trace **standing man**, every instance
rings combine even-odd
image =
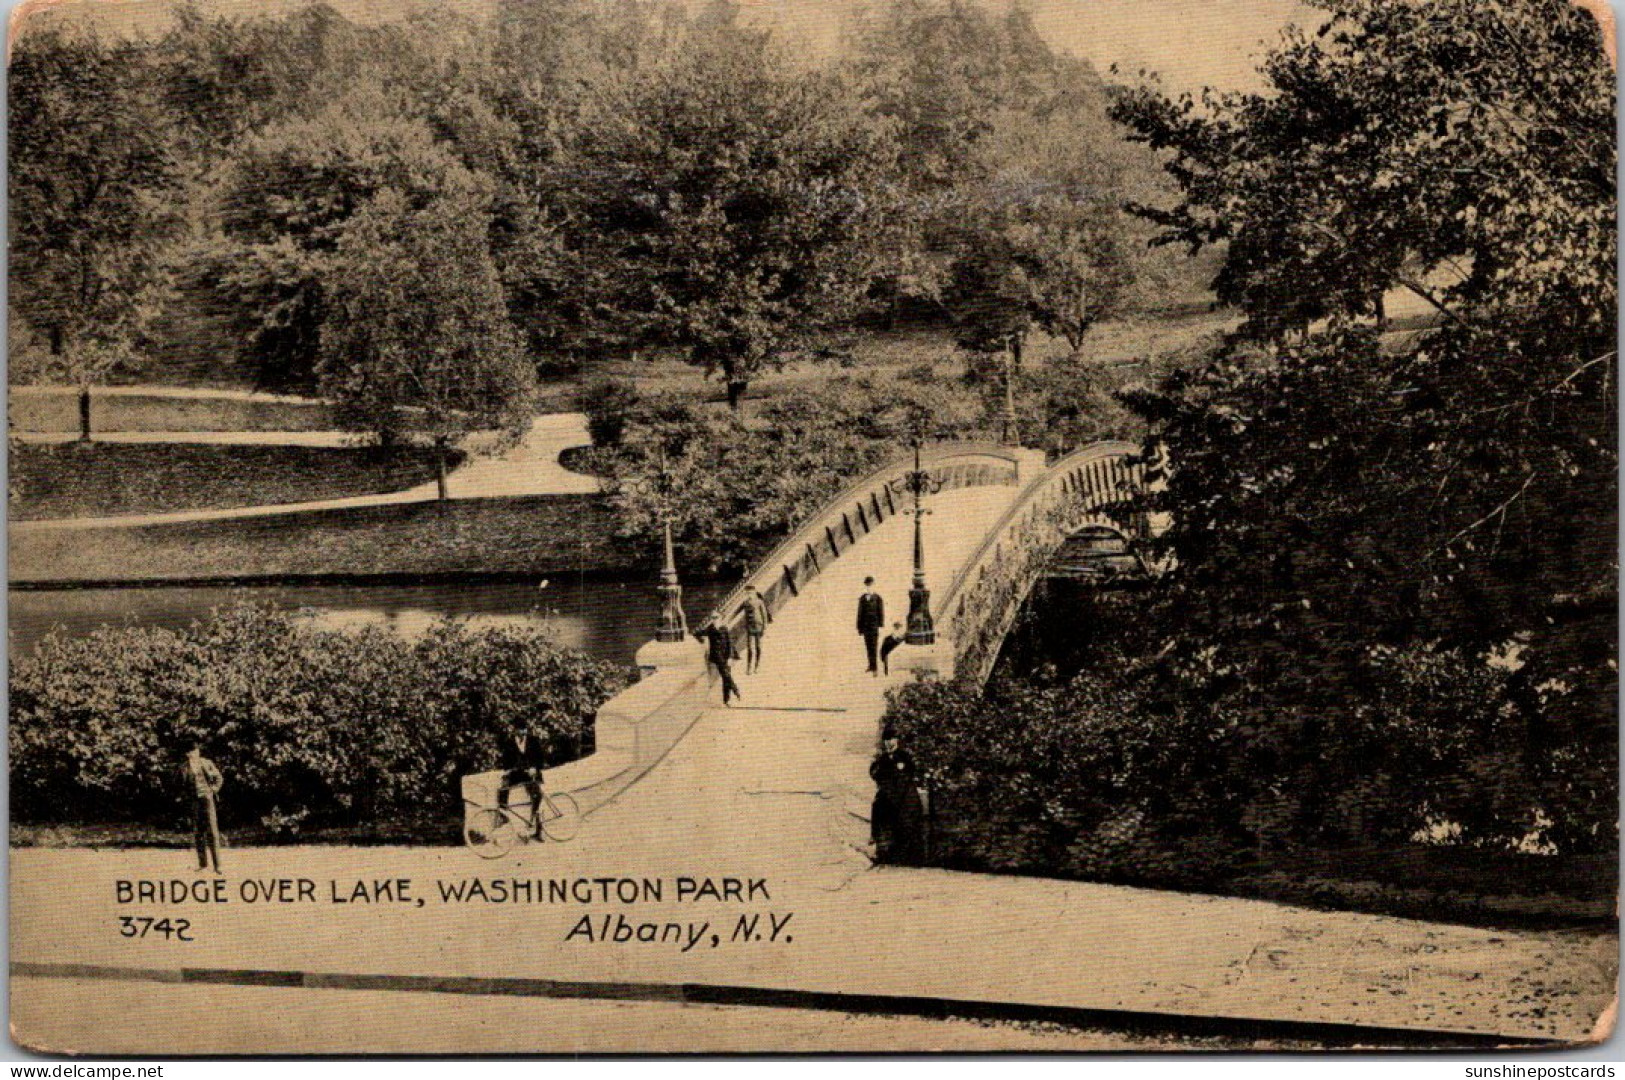
[[[734,649],[730,631],[724,626],[713,621],[708,623],[699,631],[695,632],[694,637],[707,643],[707,661],[718,671],[722,684],[723,704],[727,706],[732,698],[741,697],[740,692],[731,674],[731,661],[734,657]]]
[[[187,753],[185,771],[194,791],[194,840],[200,871],[209,869],[211,858],[214,873],[221,874],[219,848],[221,843],[217,811],[217,796],[223,785],[223,777],[216,765],[202,754],[201,744],[195,741]]]
[[[507,809],[511,791],[516,787],[524,790],[529,800],[529,824],[533,837],[540,837],[540,807],[542,791],[542,779],[547,757],[543,743],[528,730],[521,730],[504,740],[502,765],[504,773],[498,792],[499,807]]]
[[[865,591],[859,598],[857,614],[857,630],[864,640],[867,654],[868,672],[879,677],[878,650],[879,634],[885,623],[883,599],[873,590],[874,580],[872,576],[864,580]]]
[[[765,628],[771,617],[764,600],[755,585],[747,586],[746,598],[740,609],[744,617],[744,625],[746,633],[746,648],[747,674],[752,674],[760,670],[762,639],[765,633]]]

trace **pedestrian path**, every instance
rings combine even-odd
[[[253,446],[286,446],[328,448],[341,448],[361,445],[364,438],[354,433],[341,431],[283,431],[244,430],[240,431],[96,431],[93,442],[128,445],[159,444]],[[28,445],[67,445],[79,442],[79,435],[71,432],[25,432],[11,432],[12,441]]]
[[[584,413],[561,413],[537,415],[525,436],[510,447],[498,448],[496,433],[478,433],[467,442],[468,458],[448,477],[448,498],[465,499],[599,493],[599,479],[565,469],[559,459],[563,450],[591,444]],[[434,501],[438,496],[437,484],[432,481],[399,491],[334,499],[219,509],[10,522],[9,528],[16,533],[194,523]],[[327,446],[354,445],[355,435],[342,432],[155,432],[97,433],[96,441],[135,444],[172,442],[185,444]],[[70,442],[74,436],[54,434],[17,435],[24,442]]]
[[[761,672],[742,676],[739,707],[712,706],[649,774],[586,819],[573,842],[528,845],[495,862],[461,848],[227,848],[224,903],[119,904],[117,881],[191,879],[188,851],[21,850],[11,855],[12,962],[183,979],[184,971],[299,987],[444,985],[557,994],[687,1002],[697,993],[847,999],[852,995],[1138,1014],[1368,1026],[1377,1045],[1389,1028],[1569,1040],[1589,1038],[1615,993],[1617,935],[1573,932],[1509,932],[1217,897],[1036,878],[871,866],[867,844],[871,761],[886,690],[906,678],[868,676],[854,615],[863,576],[873,574],[891,622],[905,614],[913,520],[900,513],[875,529],[804,588],[769,627]],[[928,584],[939,591],[1011,498],[1011,488],[967,488],[935,496],[925,538]],[[121,936],[121,915],[187,916],[193,942]],[[312,899],[278,891],[278,879],[309,879]]]

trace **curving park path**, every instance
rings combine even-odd
[[[497,447],[493,433],[477,433],[467,441],[468,458],[448,476],[448,498],[455,499],[597,493],[601,490],[598,478],[564,469],[559,457],[564,450],[591,444],[584,413],[538,414],[524,436],[510,447]],[[438,495],[436,482],[431,481],[399,491],[325,500],[205,510],[67,518],[10,522],[11,531],[20,532],[147,526],[264,517],[318,511],[435,501]],[[168,443],[219,445],[281,445],[315,447],[355,446],[356,436],[338,431],[244,431],[159,431],[97,432],[98,442],[143,444]],[[34,443],[66,443],[77,437],[70,433],[14,433],[18,441]]]

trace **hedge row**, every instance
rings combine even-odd
[[[1287,860],[1303,850],[1403,849],[1445,844],[1473,850],[1583,855],[1613,840],[1612,808],[1605,800],[1581,801],[1564,785],[1538,783],[1550,764],[1508,703],[1507,671],[1456,651],[1373,649],[1365,697],[1338,716],[1282,717],[1261,709],[1242,688],[1197,694],[1120,657],[1054,685],[1014,679],[981,694],[953,683],[910,683],[893,691],[886,714],[932,789],[937,863],[968,868],[1049,873],[1161,885],[1202,886]]]
[[[448,619],[413,641],[379,628],[336,632],[270,607],[242,604],[182,630],[141,627],[104,628],[82,639],[50,634],[30,656],[13,659],[10,672],[12,814],[19,822],[172,822],[186,793],[180,767],[189,743],[198,738],[228,779],[221,806],[224,819],[288,833],[325,826],[373,826],[437,815],[457,818],[460,774],[497,765],[501,737],[523,728],[549,736],[559,762],[579,755],[589,745],[595,708],[629,682],[631,672],[557,645],[542,631],[503,627],[475,630]]]

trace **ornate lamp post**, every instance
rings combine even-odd
[[[659,484],[663,537],[663,561],[658,589],[661,600],[660,622],[656,632],[656,640],[660,642],[680,642],[686,638],[686,621],[681,602],[681,590],[675,565],[670,512],[670,479],[667,471],[664,445],[659,448]]]
[[[922,528],[923,517],[931,512],[923,508],[922,501],[925,494],[934,494],[942,488],[941,481],[933,481],[929,473],[921,465],[921,441],[917,438],[914,443],[914,469],[906,476],[906,483],[914,498],[913,578],[909,596],[910,603],[906,626],[905,641],[911,645],[926,645],[935,643],[934,623],[930,613],[930,593],[925,581]]]
[[[1013,335],[1006,351],[1004,370],[1004,407],[1002,420],[1000,442],[1015,445],[1019,443],[1019,428],[1016,416],[1014,390],[1015,366],[1020,346],[1020,337]]]

